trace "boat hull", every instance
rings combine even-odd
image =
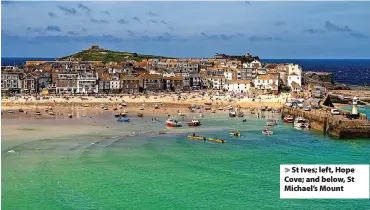
[[[188,124],[187,122],[188,126],[197,127],[195,126],[200,126],[200,123],[198,122],[188,122]]]

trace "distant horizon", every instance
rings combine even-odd
[[[370,60],[370,58],[261,58],[260,56],[260,60]],[[64,56],[58,57],[48,57],[36,56],[32,57],[26,56],[20,57],[22,56],[17,57],[9,56],[3,56],[0,58],[28,58],[32,59],[36,58],[55,59],[63,57]],[[177,58],[190,58],[195,59],[210,58],[214,58],[212,57],[174,57]],[[162,56],[165,57],[167,56]],[[256,56],[258,56],[257,54]]]

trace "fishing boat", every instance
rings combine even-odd
[[[277,125],[277,124],[276,120],[267,120],[266,125],[269,126],[273,126]]]
[[[290,115],[288,115],[284,117],[283,120],[285,123],[293,123],[294,121],[294,117]]]
[[[265,106],[261,106],[260,109],[260,111],[266,111],[267,107]]]
[[[159,109],[159,106],[157,104],[153,107],[156,109]]]
[[[281,109],[274,109],[274,112],[277,113],[281,113]]]
[[[217,138],[207,138],[207,140],[212,142],[219,143],[226,143],[226,140],[219,139]]]
[[[89,105],[87,104],[82,105],[85,107],[89,107]]]
[[[119,114],[115,113],[114,116],[116,118],[120,117],[120,114],[118,113]]]
[[[201,124],[199,120],[198,120],[194,117],[192,120],[187,123],[189,127],[190,126],[195,127],[196,126],[200,126]]]
[[[143,117],[143,113],[137,113],[137,117]]]
[[[205,110],[211,110],[212,109],[211,106],[207,105],[205,106]]]
[[[74,116],[72,114],[68,114],[68,118],[72,118]]]
[[[242,122],[247,122],[247,120],[245,119],[243,119]]]
[[[166,122],[166,125],[169,127],[182,127],[182,126],[181,122],[179,122],[176,120],[172,118],[170,120],[169,118]]]
[[[205,137],[201,136],[190,135],[186,137],[189,139],[194,140],[201,140],[205,141],[207,139]]]
[[[37,115],[41,115],[41,112],[40,111],[36,111],[35,114]]]
[[[144,110],[144,107],[142,106],[141,105],[140,110]]]
[[[218,110],[223,110],[223,107],[219,107]]]
[[[273,131],[271,131],[266,128],[266,130],[265,128],[262,132],[263,135],[273,135]]]
[[[130,122],[130,119],[128,118],[121,117],[116,120],[119,122]]]
[[[178,114],[180,116],[185,116],[185,114],[180,111]]]
[[[234,111],[230,111],[229,113],[229,117],[236,117],[236,112]]]
[[[25,111],[23,109],[19,109],[19,113],[20,111],[21,113]]]
[[[302,129],[309,128],[309,121],[306,119],[302,117],[297,117],[294,121],[294,127],[298,129]]]
[[[232,136],[236,136],[239,137],[240,135],[239,128],[238,126],[237,130],[229,133],[231,137]]]
[[[104,107],[101,109],[105,110],[108,110],[108,107]]]
[[[51,111],[50,113],[49,111],[49,115],[55,115],[55,113]]]
[[[244,117],[244,113],[240,111],[240,112],[237,113],[237,116],[240,117]]]
[[[203,103],[207,106],[211,106],[213,104],[209,102],[205,102],[207,103]]]
[[[120,113],[120,117],[126,117],[128,113],[126,110],[122,110],[124,111]]]
[[[268,107],[267,106],[266,111],[272,111],[272,107]]]
[[[11,110],[6,111],[10,114],[12,114],[14,112]]]
[[[121,106],[126,107],[128,105],[126,103],[122,103]]]

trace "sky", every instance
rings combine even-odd
[[[42,2],[1,2],[1,57],[59,57],[78,52],[94,44],[106,49],[157,55],[177,57],[212,57],[216,53],[223,53],[237,55],[249,52],[262,58],[370,58],[370,2],[210,2],[77,2]]]

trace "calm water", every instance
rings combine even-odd
[[[115,123],[113,119],[102,120],[108,127],[106,132],[81,136],[67,136],[55,139],[42,139],[14,146],[15,153],[6,153],[3,148],[2,159],[2,209],[369,209],[370,200],[279,200],[279,164],[369,164],[370,140],[337,140],[315,132],[294,130],[291,125],[277,125],[273,136],[261,136],[261,130],[265,124],[265,120],[249,119],[247,123],[242,124],[240,119],[232,119],[217,115],[208,117],[202,120],[204,125],[198,129],[189,129],[185,126],[176,133],[158,136],[156,132],[133,137],[120,137],[115,135],[123,130],[136,131],[146,131],[164,129],[163,124],[144,123],[143,120],[133,119],[135,125]],[[218,144],[200,141],[187,140],[186,135],[195,131],[199,135],[219,137],[228,140],[228,144]],[[228,132],[236,128],[239,123],[242,137],[234,138],[228,136]],[[105,138],[111,132],[115,137]],[[362,109],[369,113],[370,109]]]

